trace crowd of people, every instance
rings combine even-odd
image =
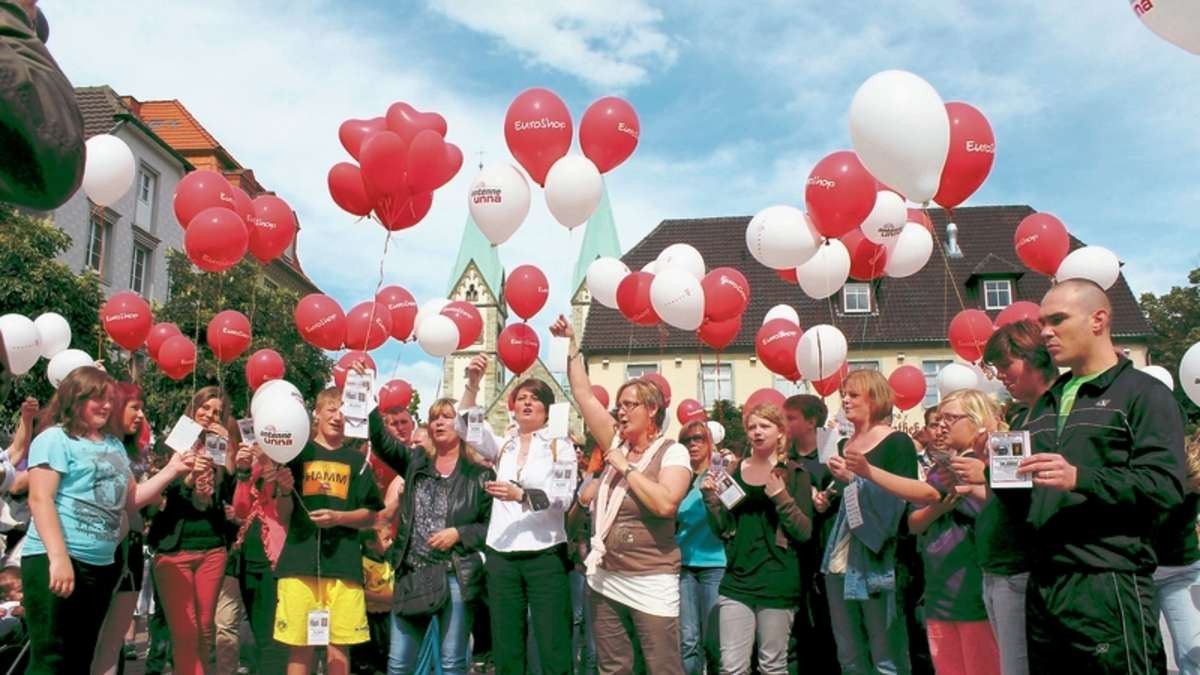
[[[232,404],[218,387],[202,387],[183,412],[203,430],[192,449],[179,452],[151,438],[139,388],[92,366],[73,370],[44,407],[28,400],[0,466],[6,550],[0,581],[0,643],[0,658],[34,673],[120,673],[139,607],[151,615],[147,672],[205,673],[469,673],[487,656],[495,673],[965,673],[1164,673],[1167,664],[1158,620],[1164,615],[1181,673],[1200,673],[1200,612],[1192,598],[1200,579],[1196,523],[1200,492],[1200,441],[1185,442],[1181,412],[1170,391],[1115,350],[1109,330],[1112,311],[1104,292],[1087,281],[1056,285],[1043,300],[1040,325],[1028,321],[1003,326],[988,341],[983,359],[1012,397],[1004,404],[978,390],[945,395],[914,434],[892,428],[893,400],[886,378],[873,370],[852,371],[841,384],[842,415],[851,428],[833,452],[819,446],[832,422],[822,398],[804,394],[742,411],[748,449],[740,455],[720,447],[703,421],[668,433],[664,395],[650,380],[634,379],[618,388],[611,411],[595,397],[570,326],[560,317],[550,332],[572,339],[567,380],[588,432],[586,442],[549,432],[554,388],[532,377],[511,389],[511,425],[499,435],[485,421],[478,396],[488,357],[472,359],[461,398],[436,400],[419,426],[407,411],[371,411],[367,442],[347,437],[340,389],[326,388],[314,400],[311,440],[294,460],[281,466],[239,435]],[[1033,487],[992,487],[988,453],[992,433],[1027,430],[1032,447],[1019,467]],[[253,660],[240,664],[239,626],[251,626]],[[229,448],[224,461],[210,451],[218,443]]]

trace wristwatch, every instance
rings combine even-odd
[[[627,464],[627,467],[622,471],[622,475],[627,479],[631,472],[636,470],[635,466],[631,464]]]

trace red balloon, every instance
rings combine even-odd
[[[383,288],[377,293],[375,301],[386,306],[391,316],[392,327],[391,336],[397,340],[404,341],[408,339],[412,332],[418,310],[417,302],[410,292],[400,286],[388,286]]]
[[[210,321],[207,327],[206,336],[208,347],[220,362],[228,363],[239,357],[249,346],[252,340],[252,332],[249,320],[244,314],[234,310],[224,310],[215,315]]]
[[[703,405],[698,400],[688,398],[681,401],[678,406],[676,411],[677,419],[681,425],[685,425],[690,422],[695,421],[707,421],[708,417],[707,413]]]
[[[640,378],[651,383],[658,388],[664,399],[664,405],[669,406],[671,399],[671,389],[669,384],[665,377],[658,373],[648,373]]]
[[[842,383],[848,373],[848,363],[843,363],[841,367],[833,374],[823,379],[812,381],[811,386],[820,396],[827,396],[831,395],[839,390]]]
[[[775,272],[779,278],[786,282],[795,285],[799,284],[795,268],[788,268],[786,269],[776,269]]]
[[[946,162],[943,169],[938,191],[932,200],[949,210],[963,202],[980,187],[990,173],[995,157],[995,139],[990,125],[982,113],[971,105],[960,102],[950,102],[945,104],[950,123],[950,139]]]
[[[523,373],[537,361],[540,344],[538,337],[535,331],[525,323],[514,323],[505,327],[498,337],[497,353],[499,359],[506,368],[517,376]]]
[[[1018,226],[1014,236],[1014,245],[1017,254],[1027,267],[1046,275],[1053,277],[1062,261],[1069,253],[1070,239],[1066,228],[1060,220],[1048,213],[1035,213],[1024,218]]]
[[[976,309],[967,309],[959,312],[950,322],[948,332],[949,340],[954,351],[965,360],[969,362],[975,362],[981,359],[986,342],[994,331],[994,324],[984,311]]]
[[[887,260],[887,248],[868,240],[859,228],[855,228],[839,237],[840,241],[845,245],[850,254],[851,264],[849,276],[860,281],[869,281],[883,276]]]
[[[863,166],[853,151],[837,151],[820,160],[810,173],[805,190],[805,202],[808,214],[813,224],[820,233],[827,237],[838,237],[859,226],[871,212],[875,202],[877,181]]]
[[[609,408],[610,398],[606,389],[599,385],[592,385],[591,389],[593,394],[605,409]]]
[[[366,352],[355,350],[350,350],[345,353],[337,362],[332,369],[332,373],[335,384],[338,388],[344,387],[345,383],[346,375],[354,362],[360,360],[364,362],[366,368],[378,372],[376,365],[372,358]]]
[[[572,141],[573,127],[569,111],[561,99],[552,91],[542,88],[530,88],[518,95],[510,105],[506,114],[504,131],[506,142],[512,154],[538,185],[544,186],[546,175],[553,164],[568,152]]]
[[[372,301],[365,301],[353,307],[346,315],[345,343],[349,348],[367,351],[375,349],[382,345],[392,333],[391,314],[386,305]]]
[[[170,337],[182,334],[180,330],[176,324],[168,322],[162,322],[153,325],[147,337],[146,342],[147,350],[151,360],[157,360],[158,356],[158,352],[164,342]]]
[[[400,379],[395,379],[384,384],[379,393],[379,408],[382,413],[393,413],[408,409],[413,393],[412,387],[407,381]]]
[[[468,346],[475,343],[482,331],[483,321],[478,309],[472,304],[464,301],[451,301],[439,312],[453,321],[458,329],[459,337],[458,349],[464,349]]]
[[[888,382],[892,390],[895,406],[901,410],[908,410],[922,403],[926,394],[927,384],[925,377],[921,369],[912,365],[904,365],[897,368],[888,378]]]
[[[795,323],[783,318],[777,318],[766,322],[759,329],[756,336],[756,354],[763,365],[773,372],[782,376],[788,376],[796,372],[796,348],[803,332]]]
[[[725,321],[740,316],[748,304],[750,297],[750,285],[742,273],[732,267],[720,267],[714,269],[704,276],[701,283],[705,301],[705,318],[718,322]]]
[[[1027,320],[1037,323],[1040,316],[1040,306],[1036,303],[1028,301],[1016,301],[1009,305],[999,312],[994,325],[998,328],[1008,324]]]
[[[260,349],[253,353],[247,360],[245,368],[246,377],[249,388],[253,391],[267,381],[284,378],[286,370],[284,360],[279,353],[271,349]]]
[[[784,403],[786,399],[784,394],[772,388],[760,388],[751,394],[746,400],[743,406],[743,416],[747,415],[752,409],[760,405],[772,405],[782,412]]]
[[[381,117],[376,117],[368,120],[356,119],[348,119],[340,125],[338,135],[343,146],[352,157],[358,159],[362,144],[371,136],[388,128],[385,118]]]
[[[443,137],[447,134],[447,124],[445,120],[440,114],[431,112],[420,112],[406,102],[397,102],[389,106],[386,116],[387,128],[401,137],[407,145],[420,131],[428,129]]]
[[[267,263],[282,254],[291,245],[298,228],[294,212],[284,200],[274,195],[261,195],[253,200],[255,215],[253,225],[249,229],[249,249],[252,255],[262,263]]]
[[[609,171],[625,161],[634,151],[637,145],[640,133],[640,125],[636,112],[628,102],[618,97],[608,96],[597,100],[590,105],[585,112],[580,123],[579,136],[580,144],[583,154],[595,164],[601,173]]]
[[[912,222],[924,226],[932,235],[934,232],[932,220],[926,211],[920,208],[907,208],[907,218],[906,222]]]
[[[244,224],[248,230],[253,227],[255,217],[255,211],[253,201],[246,192],[246,191],[239,187],[231,184],[232,194],[234,205],[232,209],[242,218]]]
[[[332,167],[328,175],[328,187],[332,198],[339,207],[350,214],[358,216],[367,216],[373,208],[373,201],[368,193],[359,167],[351,163],[341,162]]]
[[[407,192],[407,184],[406,180],[408,145],[399,135],[391,131],[382,131],[373,135],[363,143],[360,155],[360,167],[367,191],[376,203],[383,197]]]
[[[461,152],[455,145],[446,143],[437,132],[426,129],[419,132],[412,140],[408,148],[407,169],[407,182],[410,190],[415,193],[429,192],[438,188],[450,181],[461,167],[463,157]]]
[[[618,285],[616,296],[619,311],[630,321],[639,325],[656,325],[660,320],[652,305],[650,297],[650,286],[655,275],[642,271],[629,273]]]
[[[249,234],[242,218],[235,212],[227,208],[214,207],[203,211],[192,219],[185,234],[184,246],[190,260],[197,266],[206,271],[219,273],[227,270],[237,264],[246,253],[249,242]]]
[[[162,371],[172,380],[179,381],[194,370],[196,363],[197,352],[195,344],[188,338],[182,335],[175,335],[166,339],[159,348],[156,362]]]
[[[731,343],[740,332],[742,325],[742,319],[740,315],[725,321],[717,321],[705,320],[697,331],[699,339],[717,351],[721,351]]]
[[[375,211],[385,229],[392,231],[399,231],[413,226],[422,220],[428,213],[431,208],[433,196],[431,192],[414,194],[410,197],[405,196],[403,201],[398,201],[400,197],[384,197],[381,201],[376,203]]]
[[[126,350],[133,351],[141,347],[146,341],[152,327],[153,319],[150,307],[143,298],[129,290],[112,295],[101,307],[99,317],[105,331],[111,339]]]
[[[294,321],[300,335],[306,342],[320,349],[337,350],[342,348],[346,337],[346,318],[343,311],[335,300],[327,295],[315,293],[304,297],[298,302],[294,312]]]
[[[548,282],[543,272],[537,266],[525,264],[513,269],[504,284],[504,294],[509,307],[521,318],[527,320],[533,317],[545,304],[548,298],[549,292]]]
[[[236,203],[232,186],[224,176],[211,170],[196,170],[185,175],[176,186],[173,199],[173,210],[181,227],[188,228],[193,219],[203,211],[210,208],[218,207],[236,210]]]

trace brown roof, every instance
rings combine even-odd
[[[83,117],[85,138],[89,138],[99,134],[109,133],[119,122],[118,116],[132,113],[109,86],[95,86],[93,87],[79,87],[74,90],[76,99]]]
[[[953,211],[963,257],[943,259],[937,246],[927,266],[904,280],[887,278],[874,282],[876,310],[868,314],[846,314],[841,311],[840,293],[827,300],[813,301],[795,285],[787,283],[751,256],[743,240],[750,216],[718,218],[664,220],[621,259],[634,271],[651,261],[669,244],[685,241],[701,252],[709,270],[723,265],[739,269],[751,285],[751,301],[743,317],[742,330],[726,351],[753,351],[755,335],[767,311],[776,304],[790,304],[797,310],[803,327],[829,322],[841,329],[852,346],[864,347],[882,344],[918,344],[947,346],[946,331],[950,320],[960,309],[959,294],[965,307],[983,309],[983,299],[979,291],[978,274],[1012,278],[1015,300],[1038,301],[1051,285],[1049,279],[1024,267],[1014,251],[1013,240],[1018,223],[1035,210],[1027,205],[964,207]],[[699,350],[702,345],[694,334],[661,325],[649,327],[635,326],[616,311],[593,301],[589,313],[582,348],[592,353]],[[1114,308],[1114,336],[1141,339],[1152,332],[1123,276],[1108,292]],[[944,238],[947,215],[941,208],[928,211],[940,237]],[[1072,237],[1072,250],[1084,244]]]

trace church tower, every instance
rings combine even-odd
[[[472,218],[468,216],[464,227],[457,259],[450,273],[446,298],[472,303],[478,310],[483,320],[483,329],[475,343],[444,358],[441,396],[459,398],[466,383],[466,366],[474,355],[485,353],[493,356],[482,382],[478,398],[479,405],[489,404],[504,386],[504,370],[494,357],[499,333],[504,327],[507,316],[507,309],[502,297],[504,272],[495,247],[484,236]]]
[[[581,246],[572,277],[571,315],[570,319],[577,338],[582,340],[592,297],[586,286],[586,276],[589,265],[600,257],[609,257],[620,258],[622,254],[606,186],[600,203],[588,221],[583,242]]]

